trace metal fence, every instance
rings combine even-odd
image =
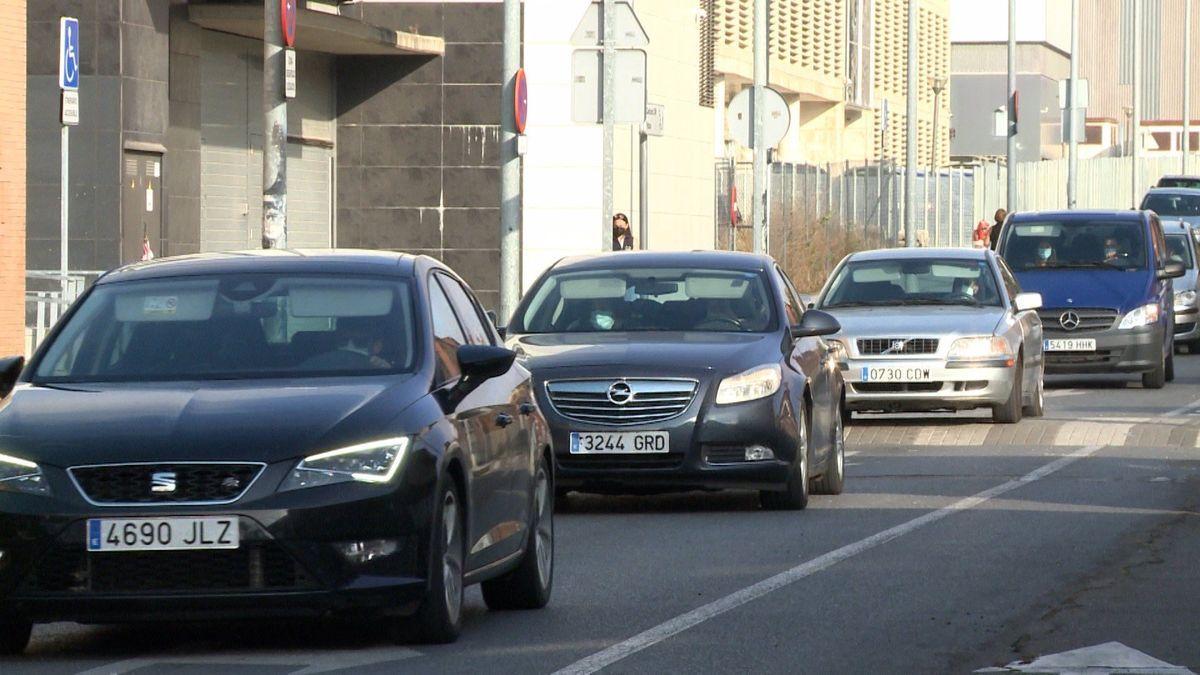
[[[1130,157],[1105,157],[1080,160],[1077,184],[1077,208],[1122,209],[1132,208],[1139,204],[1146,190],[1153,186],[1162,175],[1181,173],[1181,157],[1178,153],[1140,157],[1140,185],[1135,191],[1132,182],[1132,161]],[[1066,209],[1067,159],[1021,163],[1017,165],[1016,185],[1020,197],[1018,206],[1021,211]],[[992,202],[1002,206],[1007,171],[1001,165],[989,164],[980,167],[981,181],[995,197]],[[1189,156],[1189,166],[1194,167],[1193,172],[1200,171],[1200,152]]]
[[[58,271],[26,271],[25,315],[25,356],[31,355],[43,341],[58,320],[70,306],[102,272],[92,271],[80,271],[69,273],[65,277]]]

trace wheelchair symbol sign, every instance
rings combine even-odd
[[[77,90],[80,82],[80,56],[79,23],[76,18],[62,17],[60,21],[59,81],[60,88],[66,90]]]

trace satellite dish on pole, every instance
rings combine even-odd
[[[774,147],[784,138],[790,126],[790,112],[783,96],[773,89],[765,87],[763,99],[765,103],[764,130],[764,140],[767,147]],[[743,146],[752,148],[753,124],[752,106],[753,98],[753,88],[746,88],[734,96],[727,109],[727,120],[733,139]]]

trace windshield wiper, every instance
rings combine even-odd
[[[984,305],[977,300],[964,297],[958,298],[936,298],[923,301],[919,304],[964,306],[979,307]]]
[[[862,300],[864,301],[840,302],[827,304],[824,308],[860,307],[881,306],[894,306],[907,303],[903,300]]]

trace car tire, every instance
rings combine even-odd
[[[534,502],[528,529],[529,534],[522,560],[515,570],[501,577],[485,581],[481,584],[483,599],[490,610],[507,610],[540,609],[549,603],[553,582],[554,538],[553,522],[555,494],[545,460],[539,460],[535,479]]]
[[[1174,350],[1172,349],[1169,353],[1166,359],[1165,370],[1165,378],[1166,382],[1173,382],[1175,379],[1174,356]]]
[[[0,655],[10,656],[21,654],[27,647],[31,639],[32,623],[28,621],[14,618],[0,618]]]
[[[1160,357],[1160,363],[1152,370],[1142,374],[1142,387],[1148,389],[1160,389],[1164,387],[1166,382],[1166,355],[1164,350]]]
[[[845,450],[844,433],[844,414],[834,415],[834,423],[832,447],[826,462],[822,476],[812,482],[810,489],[812,494],[825,495],[836,495],[841,494],[844,488],[844,454]]]
[[[1032,402],[1022,410],[1024,416],[1034,418],[1044,417],[1044,366],[1039,373],[1037,383]]]
[[[435,504],[435,515],[430,550],[430,581],[424,597],[412,621],[415,636],[421,643],[442,644],[454,642],[461,633],[463,596],[463,564],[466,556],[463,533],[464,515],[463,503],[455,482],[448,475],[442,481]]]
[[[993,423],[1011,424],[1019,422],[1022,418],[1023,396],[1023,362],[1018,359],[1013,376],[1013,382],[1008,399],[1004,404],[994,405],[992,409]]]
[[[785,489],[781,491],[772,491],[766,490],[760,491],[760,505],[767,510],[804,510],[808,504],[809,490],[808,461],[809,429],[808,416],[802,405],[799,423],[799,440],[797,444],[797,461],[793,462],[792,471]]]

